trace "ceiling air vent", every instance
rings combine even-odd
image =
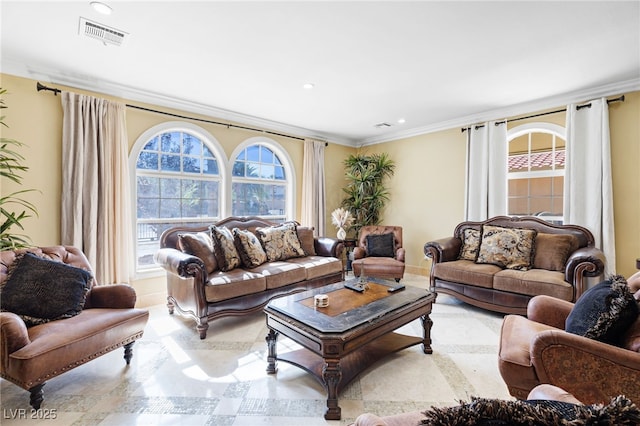
[[[383,129],[386,128],[391,127],[391,124],[384,122],[383,122],[375,125],[373,126],[379,129]]]
[[[79,35],[95,39],[105,44],[110,44],[118,46],[122,46],[128,37],[128,33],[99,23],[88,20],[86,18],[80,17],[79,31]]]

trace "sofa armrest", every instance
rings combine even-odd
[[[550,400],[557,401],[579,405],[581,405],[581,403],[575,396],[563,389],[559,387],[553,385],[547,384],[540,384],[531,390],[527,398],[529,400]]]
[[[438,263],[455,260],[457,259],[459,254],[462,243],[460,239],[455,237],[449,237],[427,242],[424,246],[424,252],[426,256],[432,259],[433,263]]]
[[[559,330],[547,330],[539,333],[532,339],[530,355],[532,364],[541,383],[549,383],[560,387],[571,393],[579,400],[586,404],[597,402],[605,402],[612,396],[624,394],[633,401],[640,397],[640,385],[637,380],[640,375],[640,353]]]
[[[135,289],[127,284],[115,284],[111,285],[94,286],[87,295],[87,299],[85,303],[84,309],[97,308],[127,309],[134,307],[137,299]]]
[[[405,262],[405,257],[406,251],[404,247],[401,247],[396,250],[396,260],[403,262]]]
[[[314,244],[317,255],[321,256],[341,258],[344,247],[343,241],[338,239],[327,237],[316,237],[314,240]]]
[[[11,312],[0,312],[0,346],[3,363],[8,361],[8,355],[31,343],[28,335],[27,328],[23,320],[17,315]]]
[[[604,268],[606,263],[606,258],[603,252],[599,249],[590,245],[589,247],[582,247],[571,254],[567,260],[565,270],[565,280],[570,283],[575,283],[577,278],[581,277],[583,275],[589,277],[595,277],[600,275],[604,272]],[[578,291],[577,296],[581,295],[584,289],[575,289]],[[575,277],[577,273],[579,276]]]
[[[545,295],[539,295],[534,297],[527,303],[527,318],[535,322],[551,326],[561,330],[565,330],[565,323],[568,316],[574,305],[573,303],[560,299]]]
[[[203,261],[199,257],[187,254],[179,250],[172,248],[160,248],[154,255],[154,261],[162,267],[168,272],[183,278],[187,278],[194,277],[199,275],[203,277],[205,283],[208,279],[208,274]]]

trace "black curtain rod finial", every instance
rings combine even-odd
[[[51,88],[43,85],[39,82],[38,81],[36,87],[38,92],[43,90],[48,91],[52,91],[56,97],[58,93],[61,93],[61,90],[56,88]]]

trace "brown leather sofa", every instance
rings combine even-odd
[[[123,284],[111,285],[97,285],[92,279],[92,286],[86,295],[86,301],[80,313],[70,318],[60,319],[27,328],[21,317],[12,312],[0,311],[0,343],[1,349],[0,376],[31,392],[30,402],[33,409],[38,409],[43,401],[43,387],[46,381],[120,347],[125,346],[124,359],[128,365],[133,355],[132,348],[133,343],[142,336],[149,315],[148,310],[134,308],[136,297],[134,289],[128,285]],[[55,246],[13,251],[0,251],[0,286],[7,282],[7,268],[13,264],[17,254],[27,251],[43,258],[62,262],[91,272],[91,267],[86,257],[79,249],[69,246]]]
[[[361,275],[395,280],[399,282],[404,277],[405,263],[405,250],[403,243],[402,227],[398,226],[364,226],[360,229],[359,238],[357,244],[353,251],[353,259],[352,266],[354,275],[358,277]],[[386,234],[393,234],[393,248],[390,253],[393,256],[371,256],[368,250],[367,243],[368,236],[388,235]]]
[[[315,255],[293,258],[284,261],[268,262],[251,269],[240,267],[224,272],[214,266],[212,271],[208,271],[202,258],[181,251],[179,247],[179,235],[187,233],[193,234],[209,232],[209,226],[191,227],[180,226],[168,229],[162,235],[160,241],[160,249],[154,256],[155,261],[166,270],[167,284],[167,304],[170,314],[176,312],[194,320],[201,339],[205,338],[211,320],[227,316],[239,316],[254,312],[260,311],[271,299],[341,281],[344,275],[342,260],[343,243],[336,239],[312,236],[302,237],[301,242],[312,247]],[[273,226],[278,224],[256,217],[230,217],[213,224],[219,227],[237,228],[254,232],[256,228]]]
[[[636,403],[640,401],[640,329],[640,316],[627,331],[620,347],[578,335],[565,332],[565,322],[574,304],[569,302],[546,296],[538,296],[533,298],[529,304],[526,318],[516,315],[507,315],[503,321],[499,352],[499,371],[508,388],[511,395],[520,399],[525,398],[530,390],[543,382],[561,387],[574,395],[585,404],[606,403],[611,397],[622,394]],[[626,281],[638,300],[640,296],[640,273]]]
[[[515,217],[499,216],[480,222],[463,222],[457,225],[452,236],[425,243],[424,254],[432,260],[430,272],[430,285],[432,291],[448,294],[472,305],[501,313],[516,314],[525,314],[529,300],[536,295],[544,294],[568,301],[573,302],[586,290],[586,277],[598,277],[603,273],[606,260],[603,252],[594,246],[594,238],[591,232],[585,228],[574,225],[554,225],[535,217]],[[505,269],[494,264],[478,263],[472,260],[461,259],[461,250],[465,233],[472,230],[481,231],[486,225],[491,226],[536,231],[533,250],[534,256],[531,269],[525,271],[521,270]]]
[[[371,413],[365,413],[358,416],[354,422],[349,426],[417,426],[421,424],[421,420],[426,419],[422,411],[414,411],[400,414],[381,417]],[[559,387],[545,384],[536,387],[528,394],[528,399],[533,400],[548,400],[559,401],[574,404],[582,404],[577,398]],[[429,407],[425,407],[426,411]]]

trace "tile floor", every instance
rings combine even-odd
[[[323,417],[326,405],[326,395],[321,384],[299,368],[280,362],[277,375],[266,375],[266,327],[261,313],[239,318],[224,318],[211,323],[207,338],[200,341],[192,322],[176,315],[171,317],[164,306],[154,306],[143,338],[134,344],[134,354],[130,367],[125,366],[122,348],[49,381],[44,388],[45,401],[36,416],[56,418],[32,419],[28,392],[4,380],[0,380],[0,423],[7,426],[26,425],[122,426],[127,425],[210,425],[241,426],[272,425],[283,426],[348,425],[363,411],[384,415],[438,406],[454,405],[473,396],[510,398],[497,369],[497,347],[502,316],[474,308],[445,295],[440,295],[433,308],[432,355],[423,354],[419,345],[389,356],[361,374],[340,395],[342,421],[326,421]],[[427,288],[427,277],[407,274],[404,284]],[[421,324],[417,320],[401,328],[403,333],[421,335]],[[292,341],[282,337],[278,341],[278,354],[297,347]]]

